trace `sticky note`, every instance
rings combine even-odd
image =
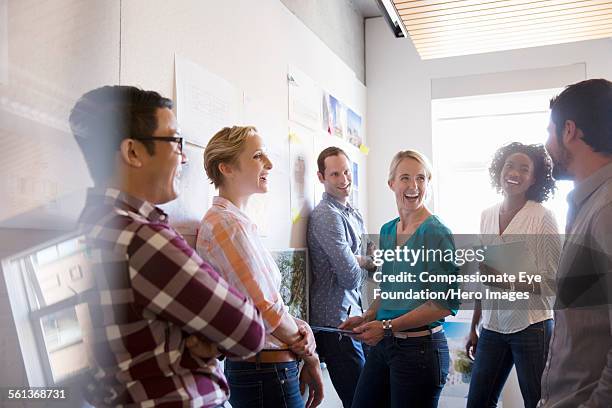
[[[289,135],[289,140],[294,143],[301,143],[301,139],[300,138],[296,133],[292,132],[290,132]]]
[[[298,222],[301,218],[301,214],[299,210],[294,210],[292,216],[292,223],[294,224]]]
[[[368,155],[370,150],[366,145],[362,144],[359,147],[360,152],[365,155]]]

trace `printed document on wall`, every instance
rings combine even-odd
[[[316,84],[316,83],[305,74],[293,67],[289,67],[287,78],[289,87],[288,100],[289,100],[288,113],[288,119],[310,129],[318,129],[321,119],[321,108],[322,90]]]
[[[235,125],[241,122],[242,112],[242,92],[226,80],[208,71],[194,62],[175,54],[176,104],[177,121],[182,133],[188,142],[204,147],[213,135],[223,127]]]

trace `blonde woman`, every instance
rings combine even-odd
[[[267,332],[265,348],[257,356],[247,360],[226,359],[225,371],[230,387],[230,403],[236,407],[303,407],[304,403],[300,395],[308,384],[309,392],[306,407],[318,406],[323,397],[323,390],[319,360],[315,352],[315,340],[309,325],[289,314],[280,294],[281,275],[272,257],[257,234],[257,228],[244,211],[250,197],[254,194],[267,192],[269,174],[273,166],[266,153],[262,138],[258,134],[256,128],[249,126],[224,128],[214,135],[206,147],[204,155],[204,166],[209,179],[219,190],[219,196],[214,197],[212,206],[202,220],[197,239],[197,250],[206,259],[230,282],[240,289],[251,299],[262,315]],[[300,357],[304,359],[304,366],[298,379]]]
[[[436,407],[449,370],[449,350],[442,326],[445,317],[457,312],[460,303],[454,300],[411,300],[393,299],[393,295],[415,291],[445,292],[456,285],[422,282],[388,283],[396,279],[383,279],[379,289],[390,298],[378,298],[363,315],[347,319],[339,328],[351,329],[358,334],[357,338],[372,346],[359,380],[353,402],[353,408],[370,407]],[[399,216],[382,226],[380,233],[380,249],[394,251],[401,248],[454,250],[454,243],[449,229],[425,205],[431,178],[431,169],[425,157],[416,151],[407,150],[397,153],[391,162],[388,184],[394,193]],[[397,259],[388,262],[387,258],[382,266],[382,278],[396,278],[407,272],[417,276],[424,271],[437,275],[456,274],[458,268],[451,262],[433,256],[424,260],[420,258],[414,262]]]

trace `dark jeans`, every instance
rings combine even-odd
[[[235,408],[275,408],[279,407],[288,408],[303,408],[304,404],[299,389],[299,373],[298,362],[276,363],[258,363],[240,362],[225,360],[225,372],[230,388],[230,404]]]
[[[377,345],[370,349],[363,371],[358,383],[353,402],[352,408],[386,407],[435,408],[437,404],[449,370],[449,353],[446,337],[442,331],[429,336],[404,339],[392,337],[385,337]]]
[[[326,333],[323,332],[314,334],[317,346],[317,351],[322,361],[325,362],[333,385],[342,402],[344,408],[351,408],[354,393],[365,362],[365,357],[363,348],[361,342],[345,336],[340,337],[335,333]]]
[[[483,408],[496,407],[501,392],[513,365],[515,365],[519,384],[525,407],[529,408],[536,407],[541,395],[541,377],[546,362],[550,338],[554,322],[550,319],[529,326],[525,329],[516,333],[504,334],[482,328],[477,345],[474,365],[472,371],[467,407],[474,408]]]

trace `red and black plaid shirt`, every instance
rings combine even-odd
[[[102,191],[91,190],[80,221],[86,236],[96,287],[88,298],[88,305],[91,328],[84,337],[92,356],[93,379],[88,385],[85,396],[96,406],[178,407],[211,407],[219,405],[228,399],[229,389],[217,359],[201,359],[191,354],[185,346],[185,340],[191,333],[215,344],[227,355],[246,357],[252,356],[263,347],[265,334],[262,321],[256,309],[239,291],[230,286],[214,269],[201,259],[179,234],[168,225],[167,215],[155,206],[114,189]]]

